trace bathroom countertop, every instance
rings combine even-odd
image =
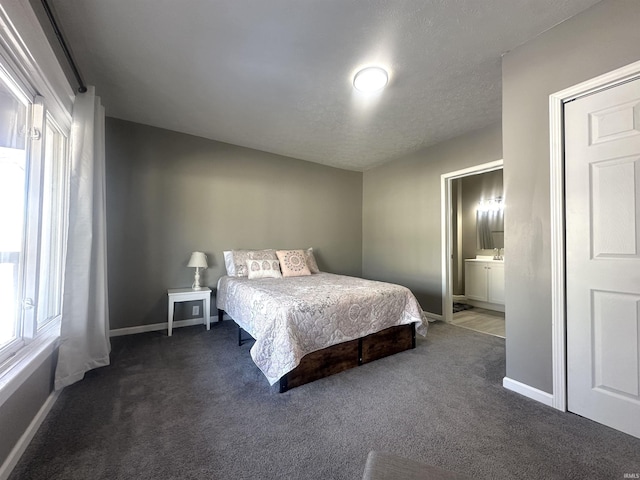
[[[477,258],[473,258],[471,259],[465,259],[466,262],[489,262],[504,263],[504,259],[497,260],[497,259],[490,258],[488,259]]]

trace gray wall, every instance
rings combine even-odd
[[[440,175],[453,171],[501,159],[502,155],[501,124],[496,125],[458,137],[365,172],[363,186],[363,277],[398,283],[410,287],[425,311],[442,314],[441,203]]]
[[[548,100],[549,95],[640,59],[640,2],[636,0],[605,0],[579,15],[555,27],[534,40],[505,55],[503,61],[503,118],[505,195],[508,200],[506,219],[506,321],[507,377],[546,392],[552,392],[552,343],[551,298],[549,138]]]
[[[166,289],[188,287],[193,283],[194,269],[186,267],[191,251],[204,251],[208,256],[210,267],[201,276],[202,283],[214,289],[218,278],[224,274],[223,250],[246,248],[301,248],[314,247],[320,270],[358,276],[362,274],[362,173],[343,170],[107,117],[106,128],[108,257],[111,329],[166,322],[167,308]]]

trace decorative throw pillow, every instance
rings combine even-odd
[[[259,260],[265,259],[272,260],[277,260],[276,249],[263,249],[261,250],[257,250],[249,251],[249,258]]]
[[[267,259],[261,260],[247,259],[246,264],[249,279],[266,278],[281,278],[282,276],[280,269],[280,264],[278,260],[269,260]]]
[[[234,272],[233,276],[244,277],[248,275],[246,263],[246,260],[251,259],[268,259],[277,260],[274,249],[267,249],[263,250],[232,250],[231,253],[233,258]]]
[[[234,267],[234,276],[242,277],[246,277],[247,275],[246,261],[249,257],[250,250],[232,250],[232,254]]]
[[[314,255],[313,248],[308,248],[305,252],[305,257],[306,263],[312,275],[313,274],[320,273],[316,260]]]
[[[276,253],[279,260],[283,276],[286,277],[310,275],[311,274],[305,260],[305,252],[302,250],[278,250]]]

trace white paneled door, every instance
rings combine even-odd
[[[567,334],[567,385],[568,407],[570,411],[640,438],[640,106],[640,78],[575,100],[565,105],[566,275]]]

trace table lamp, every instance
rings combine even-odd
[[[202,252],[192,252],[191,256],[187,266],[196,268],[194,282],[192,286],[192,290],[201,290],[200,280],[200,276],[199,269],[208,267],[206,255]]]

